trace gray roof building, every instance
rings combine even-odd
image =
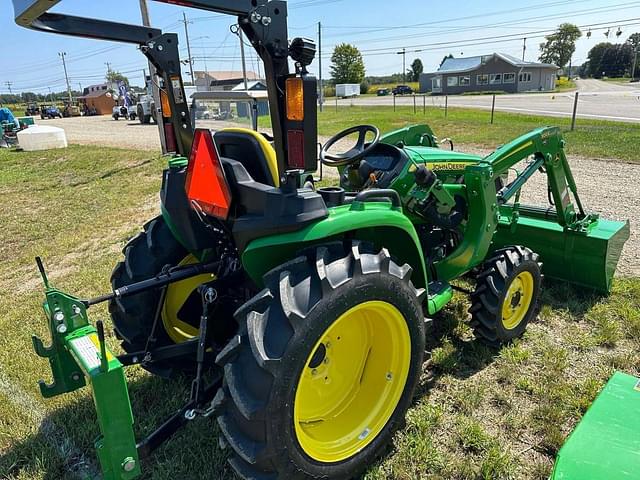
[[[420,74],[420,91],[436,94],[459,94],[468,92],[501,91],[512,93],[528,91],[549,91],[555,88],[556,73],[559,67],[551,64],[523,61],[507,54],[495,53],[488,55],[458,58],[447,58],[435,72]]]

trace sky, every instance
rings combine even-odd
[[[354,44],[363,54],[367,75],[386,75],[402,71],[402,56],[396,53],[405,47],[407,69],[414,58],[421,58],[425,71],[434,71],[446,54],[465,57],[500,52],[521,58],[524,37],[526,41],[525,60],[536,61],[543,37],[563,22],[573,22],[582,28],[583,36],[577,43],[573,65],[584,63],[591,47],[602,41],[623,42],[634,32],[640,32],[640,1],[620,0],[536,0],[522,1],[506,0],[482,1],[458,0],[453,2],[424,0],[369,1],[339,0],[290,0],[288,4],[289,37],[318,38],[318,22],[322,23],[322,76],[328,79],[331,53],[335,45],[344,42]],[[127,76],[133,85],[143,85],[143,72],[147,59],[132,45],[56,35],[27,30],[14,24],[12,2],[3,0],[0,9],[0,29],[3,39],[3,49],[0,64],[0,93],[9,93],[9,81],[13,92],[32,91],[43,93],[65,90],[64,72],[59,52],[65,52],[70,83],[73,89],[104,81],[107,65]],[[186,12],[195,70],[241,70],[239,41],[229,28],[237,20],[233,17],[148,0],[152,26],[178,33],[181,59],[188,59],[182,14]],[[139,2],[135,0],[63,0],[53,11],[136,24],[140,22]],[[247,50],[247,70],[262,71],[251,48]],[[309,69],[318,74],[318,57]],[[184,69],[184,80],[189,81],[188,68]]]

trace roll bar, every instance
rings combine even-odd
[[[174,152],[188,157],[193,141],[193,130],[182,80],[178,48],[178,38],[176,34],[162,33],[161,29],[48,12],[61,0],[13,0],[16,24],[27,28],[47,32],[89,38],[136,44],[156,68],[161,81],[160,89],[165,93],[170,106],[171,116],[167,117],[168,112],[163,112],[164,117],[160,127],[165,129],[166,139],[163,146],[163,153]],[[287,3],[283,0],[196,0],[192,1],[154,0],[208,11],[237,16],[239,25],[264,63],[265,73],[276,156],[281,177],[288,168],[287,139],[286,130],[295,128],[300,129],[299,125],[292,126],[285,117],[286,95],[285,81],[290,76],[288,63],[289,49],[287,23]],[[312,109],[306,115],[314,119],[305,130],[305,169],[315,165],[317,154],[306,148],[317,143],[316,102],[305,99],[305,108]],[[298,73],[312,80],[303,67]]]

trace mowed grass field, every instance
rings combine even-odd
[[[562,284],[546,283],[541,314],[521,341],[497,351],[477,343],[468,328],[467,299],[459,293],[436,320],[428,341],[427,363],[405,428],[397,434],[389,454],[369,469],[366,479],[547,479],[560,446],[615,369],[638,375],[640,363],[640,278],[617,279],[611,297],[601,297]],[[91,147],[72,146],[64,150],[29,153],[0,150],[0,289],[0,478],[16,480],[88,478],[98,471],[93,442],[98,430],[89,389],[46,400],[40,397],[36,379],[50,380],[49,362],[34,355],[29,337],[33,333],[47,337],[45,321],[41,311],[42,288],[33,258],[42,255],[54,285],[84,298],[108,291],[111,270],[121,257],[120,249],[142,224],[158,213],[158,191],[165,160],[148,152]],[[233,479],[217,440],[218,430],[213,418],[194,421],[143,463],[144,479]],[[182,404],[188,396],[187,380],[160,380],[133,366],[126,370],[139,439]],[[507,124],[488,128],[482,138],[460,125],[455,116],[438,124],[436,131],[493,145],[522,126]],[[335,131],[354,122],[346,108],[338,115],[324,112],[320,128]],[[404,124],[412,114],[400,112],[397,119],[374,111],[368,120],[384,129]],[[119,349],[104,307],[92,307],[89,318],[107,320],[109,346],[118,353]],[[582,145],[592,145],[585,134]]]

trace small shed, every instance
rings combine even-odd
[[[78,99],[83,105],[83,111],[95,109],[96,114],[100,115],[104,115],[106,114],[111,115],[113,108],[116,104],[116,102],[111,94],[106,90],[95,90],[89,92],[82,96],[78,97]]]

